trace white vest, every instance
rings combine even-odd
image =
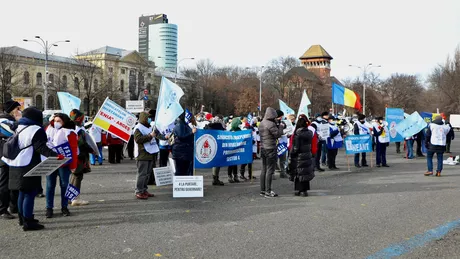
[[[19,135],[18,140],[19,148],[30,147],[21,150],[17,157],[13,160],[2,157],[2,161],[12,167],[22,167],[30,165],[34,150],[32,146],[28,146],[32,144],[32,140],[36,132],[41,128],[35,125],[27,126],[23,125],[19,125],[16,132],[18,132],[24,129]],[[42,162],[47,157],[41,156]],[[23,128],[28,127],[25,129]]]
[[[430,126],[431,133],[431,137],[430,141],[432,145],[445,146],[446,146],[446,136],[449,132],[450,131],[450,127],[447,125],[440,125],[432,123],[430,123],[429,128]]]
[[[143,144],[146,152],[150,154],[158,153],[159,151],[159,149],[155,138],[152,138],[152,140]],[[148,128],[143,125],[140,123],[135,126],[134,131],[139,130],[144,136],[149,134],[153,131],[152,128]],[[139,154],[138,145],[136,141],[134,141],[134,153],[135,157],[138,157]]]
[[[344,140],[343,139],[338,127],[336,126],[338,125],[333,125],[329,124],[330,129],[332,129],[332,131],[339,131],[339,133],[332,139],[336,142],[340,142]]]
[[[379,137],[378,135],[378,141],[381,143],[389,143],[390,141],[389,133],[388,124],[387,122],[384,122],[381,130],[380,131],[378,127],[381,125],[377,124],[377,123],[373,126],[377,132],[383,131]]]
[[[92,126],[89,130],[89,134],[92,136],[95,141],[96,142],[98,143],[102,141],[102,133],[101,129],[95,126]]]
[[[370,131],[367,125],[366,125],[367,123],[362,124],[361,122],[357,121],[354,123],[357,124],[359,131],[359,135],[370,134]]]

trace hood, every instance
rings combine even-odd
[[[438,125],[444,125],[443,121],[441,120],[443,119],[436,119],[431,122]]]
[[[139,123],[147,127],[150,127],[149,122],[148,124],[149,113],[145,112],[141,112],[139,115]]]
[[[269,106],[266,110],[264,118],[266,120],[273,120],[277,118],[277,114],[276,110],[270,107]]]
[[[232,120],[231,127],[231,131],[235,131],[240,130],[239,126],[242,124],[241,120],[239,118],[236,118]]]

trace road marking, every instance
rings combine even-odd
[[[410,252],[417,248],[421,247],[430,242],[441,238],[453,229],[460,226],[460,219],[452,221],[433,229],[431,229],[422,234],[417,235],[402,242],[390,245],[389,247],[383,249],[372,255],[367,257],[367,259],[373,259],[390,258],[397,257]]]

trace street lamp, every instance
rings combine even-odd
[[[185,60],[193,60],[196,58],[192,57],[187,57],[189,58],[183,58],[178,61],[177,59],[175,60],[176,62],[175,72],[174,83],[177,83],[177,79],[178,69],[180,63]],[[159,56],[156,58],[162,58],[167,59],[164,57]]]
[[[354,67],[359,69],[362,70],[363,74],[363,112],[364,116],[366,112],[365,107],[366,109],[366,91],[365,93],[366,87],[367,71],[373,68],[379,68],[382,66],[380,65],[374,65],[371,63],[368,64],[363,66],[351,65],[348,66],[350,67]]]
[[[260,71],[260,76],[259,93],[259,104],[258,115],[259,117],[262,109],[262,79],[264,66],[260,66],[262,67],[256,67],[255,69],[256,73]],[[250,69],[248,66],[246,69]]]
[[[59,45],[56,43],[69,43],[70,41],[71,40],[67,40],[57,41],[51,44],[48,43],[48,40],[44,40],[39,36],[35,36],[35,38],[41,40],[39,41],[37,40],[33,40],[23,39],[24,42],[34,42],[38,44],[44,49],[45,55],[45,80],[43,84],[44,92],[44,110],[48,110],[48,60],[48,56],[50,51],[52,47],[56,47]]]

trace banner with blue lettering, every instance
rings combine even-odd
[[[198,129],[195,135],[195,168],[227,167],[228,166],[252,163],[252,134],[251,130],[247,130],[235,132],[222,131],[216,130],[204,130]]]
[[[390,140],[391,143],[396,142],[400,142],[404,141],[404,140],[403,136],[398,133],[396,129],[396,125],[402,121],[404,120],[404,110],[400,108],[386,108],[386,120],[388,123],[389,130]]]
[[[76,187],[69,183],[66,190],[65,196],[68,200],[72,201],[76,199],[80,193],[80,190]]]
[[[372,140],[371,135],[367,134],[363,134],[365,135],[351,135],[346,137],[344,141],[345,143],[345,147],[346,153],[347,155],[361,153],[365,153],[372,152]]]
[[[395,129],[396,129],[398,133],[402,135],[404,138],[412,136],[418,133],[422,130],[427,126],[427,124],[424,119],[420,116],[418,112],[415,111],[415,112],[410,115],[405,119],[396,125]]]
[[[72,161],[72,151],[71,151],[69,143],[65,143],[60,145],[59,145],[53,148],[53,152],[54,150],[56,153],[64,155],[66,158],[70,158],[71,159],[64,164],[70,164]]]
[[[277,147],[277,151],[278,157],[282,156],[283,154],[287,152],[288,149],[287,144],[288,143],[279,143]]]

